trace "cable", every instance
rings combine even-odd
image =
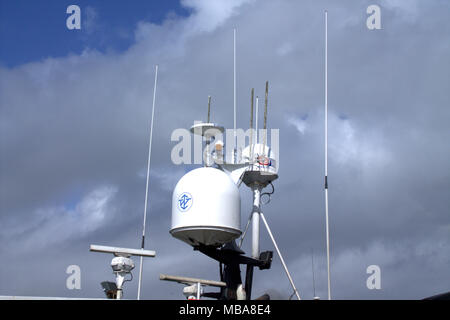
[[[274,194],[275,190],[274,185],[271,183],[273,182],[269,182],[270,186],[271,184],[272,190],[271,192],[265,192],[261,194],[261,200],[264,195],[268,196],[268,200],[266,202],[262,201],[263,204],[265,205],[269,203],[271,199],[271,195]]]
[[[130,271],[130,274],[131,278],[127,280],[125,278],[124,282],[129,282],[133,280],[133,275]]]

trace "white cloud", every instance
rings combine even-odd
[[[102,186],[95,189],[86,195],[76,204],[74,209],[66,208],[65,206],[49,207],[37,209],[28,219],[34,223],[27,222],[27,224],[13,226],[2,232],[2,237],[16,239],[16,245],[26,250],[44,248],[58,243],[83,237],[94,232],[105,224],[111,217],[115,215],[115,209],[111,204],[118,190],[115,186]],[[17,223],[22,223],[18,220]]]
[[[295,127],[298,132],[303,135],[306,131],[308,126],[306,120],[301,119],[294,117],[296,116],[292,116],[287,118],[287,122]]]
[[[293,51],[293,47],[292,43],[288,42],[286,42],[277,48],[277,54],[281,56],[284,56],[292,52]]]
[[[94,32],[98,26],[98,14],[97,10],[93,7],[92,6],[88,6],[83,9],[85,14],[82,20],[83,25],[82,26],[82,30],[86,32],[88,34],[90,34]]]
[[[186,7],[194,9],[194,14],[187,19],[186,24],[186,29],[189,33],[206,32],[210,32],[222,25],[231,17],[238,12],[238,8],[245,4],[254,2],[254,0],[230,0],[226,1],[216,0],[182,0],[181,4]]]
[[[400,18],[407,21],[412,22],[416,21],[420,14],[419,5],[420,2],[417,0],[410,0],[406,1],[400,0],[381,0],[381,9],[383,13],[383,8],[386,8],[388,10],[392,10],[398,12]]]
[[[328,130],[329,138],[329,158],[342,165],[347,164],[356,165],[365,168],[382,167],[389,163],[390,159],[390,153],[386,146],[386,142],[380,131],[366,130],[363,128],[355,126],[353,119],[342,119],[332,112],[329,116],[329,126]]]
[[[163,169],[159,170],[151,169],[150,176],[149,185],[150,183],[150,189],[152,184],[156,184],[160,186],[164,191],[172,192],[175,186],[178,181],[186,172],[181,168],[175,170],[165,170]],[[137,174],[141,179],[146,179],[147,172],[147,168],[142,168]]]
[[[184,46],[189,39],[204,33],[210,33],[220,27],[228,20],[238,13],[238,9],[244,5],[253,3],[255,0],[232,0],[228,1],[212,0],[184,0],[180,3],[186,7],[192,9],[193,13],[186,18],[173,17],[169,17],[160,25],[155,24],[143,21],[139,22],[135,31],[135,38],[137,42],[141,44],[143,50],[150,51],[154,53],[161,53],[166,56],[177,57],[184,53]]]

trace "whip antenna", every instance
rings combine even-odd
[[[234,101],[234,144],[235,146],[233,163],[237,163],[237,153],[236,155],[237,149],[237,145],[236,126],[236,28],[234,28],[233,49],[233,81]]]
[[[157,78],[158,72],[158,64],[155,67],[155,78],[153,96],[153,101],[151,119],[151,123],[149,143],[148,157],[147,170],[146,184],[145,199],[144,210],[143,229],[142,238],[141,249],[144,250],[145,242],[146,218],[147,214],[148,194],[149,183],[150,165],[151,160],[152,140],[153,130],[154,118],[154,114],[156,95]],[[139,276],[138,289],[137,300],[140,300],[140,296],[142,283],[143,261],[143,257],[141,255],[140,262]]]
[[[267,116],[268,98],[268,81],[266,81],[265,94],[265,102],[264,119],[264,128],[263,147],[263,151],[265,154],[265,149],[267,137]]]
[[[258,141],[258,116],[259,102],[259,98],[260,97],[256,96],[256,102],[255,119],[255,142],[257,145]]]
[[[211,100],[211,96],[208,96],[208,110],[207,123],[210,123],[210,110]]]
[[[252,88],[251,93],[251,107],[250,126],[250,159],[254,160],[253,159],[253,125],[254,107],[254,88]]]
[[[327,86],[328,78],[328,61],[327,26],[327,16],[329,12],[325,11],[325,182],[324,186],[325,192],[325,201],[326,223],[326,235],[327,257],[327,264],[328,286],[328,300],[331,300],[331,291],[330,268],[330,251],[329,226],[328,203],[328,182],[327,178],[328,172],[328,96],[328,84]]]

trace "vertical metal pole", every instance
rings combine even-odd
[[[260,97],[256,96],[256,102],[255,119],[255,144],[258,144],[258,112],[259,98]]]
[[[234,28],[234,32],[233,51],[233,81],[234,101],[234,143],[235,147],[234,154],[234,159],[233,163],[236,163],[237,153],[236,155],[237,148],[237,144],[236,146],[237,141],[236,132],[236,28]]]
[[[316,297],[315,282],[315,278],[314,261],[314,252],[312,248],[311,253],[311,261],[312,269],[313,291],[313,299],[317,298]]]
[[[259,259],[260,251],[259,247],[260,243],[260,205],[261,191],[261,187],[255,185],[252,186],[253,196],[253,207],[251,219],[252,225],[252,258]],[[251,300],[251,296],[253,277],[253,266],[248,265],[246,272],[246,278],[245,289],[247,296],[247,300]]]
[[[200,300],[201,294],[201,285],[199,281],[197,284],[197,300]]]
[[[327,154],[328,146],[328,96],[327,98],[328,90],[328,84],[327,86],[328,78],[328,61],[327,26],[327,18],[329,12],[325,11],[325,186],[324,184],[325,192],[325,201],[326,223],[326,235],[327,257],[327,265],[328,287],[328,300],[331,300],[331,289],[330,266],[330,248],[329,225],[328,202],[328,183],[327,179],[328,171],[328,152]]]
[[[253,188],[252,186],[253,194],[253,202],[252,225],[252,258],[257,259],[259,259],[259,253],[260,231],[260,222],[259,222],[261,189],[259,187],[255,186]]]
[[[144,249],[145,245],[146,218],[147,214],[148,194],[149,185],[150,165],[151,160],[152,140],[153,131],[154,115],[156,95],[157,78],[158,72],[158,64],[155,67],[155,78],[153,96],[153,102],[151,119],[151,123],[149,143],[147,170],[146,188],[145,197],[144,212],[143,227],[141,249]],[[140,263],[139,276],[138,287],[137,300],[140,300],[141,289],[142,283],[143,261],[143,255],[140,258]]]
[[[121,272],[116,272],[116,285],[117,289],[116,294],[116,299],[118,300],[122,299],[123,295],[123,285],[125,277],[125,273]]]
[[[267,141],[267,116],[268,98],[268,81],[266,81],[265,94],[265,100],[264,119],[264,135],[263,140],[263,153],[265,156],[265,149]]]
[[[252,88],[251,93],[251,106],[250,125],[250,151],[249,153],[250,161],[253,161],[253,124],[254,106],[254,88]]]
[[[206,156],[204,160],[204,167],[208,167],[211,166],[211,155],[210,148],[211,138],[210,136],[206,136],[206,143],[205,141],[206,146],[205,150],[206,152]],[[210,123],[210,112],[211,100],[211,96],[208,96],[208,108],[207,123]]]
[[[246,296],[246,300],[251,300],[252,287],[253,277],[253,273],[254,267],[250,265],[247,265],[246,272],[245,288]]]
[[[207,119],[207,123],[210,123],[210,110],[211,100],[211,96],[208,96],[208,112]]]

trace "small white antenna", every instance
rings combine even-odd
[[[152,140],[153,130],[154,118],[154,114],[156,95],[157,78],[158,72],[158,64],[155,67],[155,78],[153,96],[153,101],[151,119],[151,123],[149,143],[148,157],[147,170],[146,184],[145,199],[144,210],[143,229],[142,238],[141,249],[144,250],[145,242],[146,220],[147,213],[148,195],[149,184],[150,164],[151,160]],[[143,257],[141,255],[140,261],[139,278],[138,287],[137,300],[140,300],[140,296],[142,284],[143,261]]]
[[[259,143],[258,142],[258,110],[259,98],[260,97],[256,96],[256,100],[255,117],[255,144]]]
[[[326,223],[326,235],[327,257],[327,264],[328,286],[328,300],[331,300],[331,291],[330,268],[330,246],[329,227],[328,204],[328,183],[327,179],[328,171],[328,155],[327,151],[328,147],[328,99],[328,88],[327,84],[328,80],[328,61],[327,28],[327,17],[328,13],[325,9],[325,182],[324,186],[325,192],[325,201]]]
[[[250,156],[252,160],[253,158],[253,146],[254,148],[253,139],[253,127],[254,109],[254,88],[252,88],[251,93],[251,107],[250,126]]]
[[[265,92],[265,100],[264,119],[264,125],[263,148],[263,152],[265,155],[265,149],[267,142],[267,116],[268,98],[268,81],[266,81]]]
[[[211,96],[208,96],[208,112],[207,119],[207,123],[210,123],[210,112],[211,100]]]

